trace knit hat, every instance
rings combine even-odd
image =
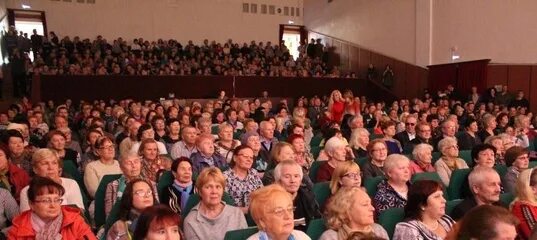
[[[249,138],[253,136],[258,136],[260,135],[256,132],[254,131],[250,131],[245,133],[244,133],[241,138],[241,143],[242,145],[246,145],[248,141]]]

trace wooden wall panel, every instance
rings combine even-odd
[[[359,59],[360,61],[359,54],[359,49],[351,46],[349,50],[349,66],[350,70],[354,72],[359,76],[359,65],[360,67]]]
[[[519,90],[529,89],[531,74],[531,66],[527,65],[511,65],[510,67],[509,65],[508,78],[508,87],[509,91],[514,92],[518,91]]]
[[[496,85],[503,85],[507,84],[508,74],[508,66],[506,65],[488,65],[487,70],[488,71],[487,76],[487,87],[493,87]]]
[[[407,78],[408,80],[407,71],[407,67],[405,63],[401,62],[394,62],[390,65],[394,74],[394,79],[395,79],[394,83],[393,90],[397,96],[405,97],[406,98],[409,94],[413,95],[408,92],[407,85]]]
[[[371,52],[367,50],[363,49],[360,49],[359,52],[359,72],[358,77],[361,78],[365,79],[366,77],[367,69],[370,62],[371,64]]]

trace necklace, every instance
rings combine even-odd
[[[435,221],[435,223],[436,223],[434,227],[432,227],[423,222],[425,226],[427,226],[430,230],[434,232],[435,231],[437,230],[440,225],[438,221]]]

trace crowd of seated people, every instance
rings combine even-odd
[[[26,99],[10,107],[7,113],[0,113],[0,192],[5,200],[0,206],[0,236],[16,239],[96,239],[160,239],[157,235],[188,239],[223,239],[227,232],[258,226],[250,239],[308,239],[312,238],[344,240],[359,236],[375,239],[456,239],[463,237],[489,239],[506,234],[504,239],[514,239],[512,235],[531,240],[537,230],[534,225],[537,214],[537,172],[533,170],[536,129],[533,115],[524,107],[499,104],[479,99],[477,103],[456,97],[451,89],[444,97],[403,100],[388,104],[354,96],[352,92],[334,90],[329,97],[300,98],[293,105],[284,99],[274,104],[270,98],[243,99],[227,98],[225,93],[216,99],[188,103],[174,99],[160,101],[127,99],[74,103],[70,101],[33,104]],[[489,232],[471,224],[488,216]]]
[[[327,52],[321,42],[314,43],[314,47],[321,49],[319,53],[312,53],[308,50],[310,44],[304,43],[298,46],[299,56],[291,56],[289,50],[285,44],[266,42],[237,43],[230,39],[223,43],[219,43],[205,39],[203,43],[195,44],[191,41],[181,43],[173,39],[166,39],[150,40],[139,38],[127,40],[120,37],[109,41],[100,35],[93,39],[82,39],[77,36],[59,36],[52,32],[45,36],[38,35],[35,31],[29,38],[27,33],[23,33],[19,36],[16,29],[11,28],[4,38],[8,54],[13,62],[23,62],[18,67],[32,74],[57,75],[187,75],[209,76],[213,75],[236,76],[310,77],[357,77],[349,73],[344,75],[335,67],[327,68]],[[29,57],[29,52],[33,50],[33,63]]]

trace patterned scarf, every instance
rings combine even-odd
[[[53,220],[49,222],[45,222],[36,215],[37,214],[32,213],[31,217],[31,221],[32,227],[36,234],[36,240],[59,240],[63,238],[60,232],[63,220],[63,214],[61,214]]]

